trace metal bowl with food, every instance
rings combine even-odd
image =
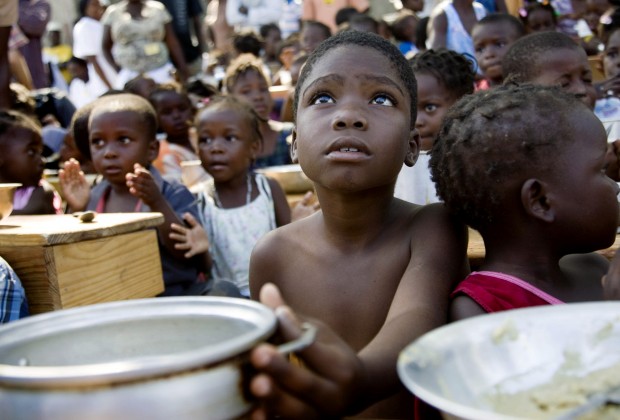
[[[299,164],[291,164],[262,168],[255,171],[263,174],[268,177],[276,180],[287,194],[299,194],[304,193],[313,189],[313,184],[304,173]]]
[[[445,417],[475,420],[540,419],[554,418],[582,418],[570,415],[620,384],[620,302],[594,302],[526,308],[479,316],[450,324],[427,333],[409,345],[401,352],[398,362],[398,373],[405,386],[419,398],[441,410]],[[607,378],[596,384],[590,379],[607,372]],[[610,418],[619,418],[620,411],[613,411]],[[620,410],[620,406],[609,408]],[[592,418],[604,418],[596,415]]]
[[[14,198],[15,190],[23,184],[17,183],[0,183],[0,220],[7,218],[13,210],[13,202]]]
[[[248,411],[252,404],[244,389],[251,371],[248,367],[247,352],[273,334],[277,323],[274,313],[262,304],[241,299],[208,297],[171,297],[135,300],[100,304],[37,315],[0,327],[0,411],[2,419],[146,419],[221,419],[234,418]],[[304,347],[313,339],[311,331],[298,341],[282,345],[279,350],[286,352]]]

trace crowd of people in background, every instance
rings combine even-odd
[[[620,298],[619,264],[590,253],[609,246],[617,233],[620,169],[620,3],[615,0],[90,0],[12,0],[0,5],[0,183],[20,183],[14,204],[15,214],[56,214],[88,210],[99,212],[161,212],[166,222],[157,229],[166,296],[209,295],[256,299],[278,310],[283,336],[298,336],[300,320],[308,316],[321,322],[319,341],[303,353],[305,368],[288,362],[270,346],[257,347],[250,359],[260,374],[252,381],[251,391],[258,400],[257,415],[340,417],[362,412],[375,418],[403,417],[411,404],[393,369],[399,351],[410,341],[443,323],[485,313],[537,305]],[[261,169],[299,163],[316,190],[291,207],[280,184],[261,173]],[[2,323],[27,314],[26,299],[16,274],[0,259]],[[480,268],[467,266],[467,225],[483,236],[488,257]],[[47,181],[50,174],[59,175],[58,190]],[[433,410],[418,403],[415,409],[427,416]]]

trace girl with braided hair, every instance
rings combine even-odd
[[[420,153],[417,164],[413,166],[403,165],[395,187],[395,196],[415,204],[423,204],[434,203],[439,201],[435,192],[435,187],[430,178],[430,172],[428,166],[431,148],[435,137],[438,133],[443,119],[450,106],[463,96],[473,93],[475,74],[472,62],[462,54],[446,49],[439,49],[426,51],[413,57],[410,61],[417,81],[417,114],[415,126],[420,136]]]

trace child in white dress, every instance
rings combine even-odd
[[[249,297],[249,263],[251,252],[258,239],[275,228],[291,222],[291,213],[284,192],[276,181],[251,172],[252,163],[259,151],[262,139],[259,128],[259,117],[249,105],[230,96],[211,99],[206,107],[201,110],[196,119],[199,155],[204,169],[214,178],[205,184],[198,198],[202,227],[190,216],[185,218],[191,229],[177,225],[172,226],[171,238],[179,241],[177,249],[187,249],[187,257],[209,250],[211,275],[216,288],[219,282],[232,282],[244,297]]]

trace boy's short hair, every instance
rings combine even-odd
[[[431,174],[439,196],[445,203],[449,210],[473,228],[479,230],[491,223],[502,210],[501,205],[507,194],[511,194],[507,185],[515,179],[531,177],[533,171],[540,173],[553,170],[553,157],[574,138],[571,134],[575,127],[575,112],[589,112],[587,106],[570,94],[556,88],[528,84],[520,85],[509,84],[494,89],[481,91],[463,98],[450,109],[433,146],[430,161]]]
[[[521,20],[524,26],[528,25],[527,24],[529,15],[533,12],[537,10],[543,10],[549,12],[552,18],[553,23],[557,25],[557,20],[556,15],[557,13],[555,9],[549,1],[545,0],[546,1],[541,1],[527,2],[523,7],[519,9],[518,13]]]
[[[505,23],[511,26],[515,30],[515,35],[519,38],[526,34],[526,30],[522,22],[517,18],[507,13],[492,13],[479,20],[474,26],[482,26],[488,24]]]
[[[104,113],[130,112],[136,114],[137,118],[136,121],[140,123],[146,135],[150,140],[155,141],[158,126],[157,121],[157,115],[152,105],[145,99],[138,95],[129,93],[120,94],[102,97],[97,99],[89,117],[89,130],[94,117]]]
[[[268,36],[270,32],[275,30],[276,31],[280,32],[280,29],[278,25],[274,23],[269,23],[267,24],[261,25],[259,29],[259,34],[264,40]]]
[[[387,58],[396,72],[400,77],[407,92],[409,93],[411,105],[411,127],[414,128],[417,114],[417,86],[414,74],[409,64],[402,53],[391,43],[378,35],[370,33],[355,31],[346,31],[336,34],[320,44],[318,48],[309,55],[308,59],[302,69],[296,86],[293,107],[293,111],[294,119],[296,120],[300,92],[306,79],[311,73],[315,65],[324,55],[341,46],[351,45],[370,48],[375,50]]]
[[[531,34],[521,38],[512,44],[502,59],[502,68],[504,79],[509,79],[515,82],[527,82],[539,75],[542,68],[540,61],[545,58],[546,54],[561,49],[582,49],[579,45],[568,36],[559,32],[549,31],[547,32],[540,32]]]
[[[419,23],[419,18],[412,12],[407,9],[403,9],[399,14],[390,27],[392,34],[397,41],[410,41],[405,34],[407,29],[409,25],[408,20],[412,18]],[[417,27],[416,29],[416,36],[417,34]]]
[[[162,94],[169,93],[176,93],[186,98],[188,102],[191,102],[184,91],[182,86],[180,84],[172,82],[167,83],[159,84],[150,92],[148,99],[151,105],[155,106],[153,102],[157,100],[157,96]]]
[[[231,93],[234,86],[240,78],[251,72],[255,72],[259,75],[264,78],[268,85],[270,84],[268,79],[263,72],[263,63],[258,58],[251,54],[243,54],[239,56],[227,67],[224,80],[224,85],[226,89],[226,93]]]
[[[314,20],[306,20],[302,22],[302,30],[308,27],[314,27],[318,29],[323,32],[325,39],[326,39],[332,36],[332,33],[330,28],[322,22]]]
[[[35,119],[21,112],[13,110],[8,110],[0,110],[0,139],[4,138],[6,133],[12,129],[17,128],[22,128],[35,133],[41,136],[41,128]]]
[[[429,50],[415,55],[410,61],[414,73],[424,73],[434,76],[444,87],[449,93],[453,94],[455,98],[459,98],[467,94],[473,93],[476,74],[474,63],[464,55],[444,48],[434,50]]]

